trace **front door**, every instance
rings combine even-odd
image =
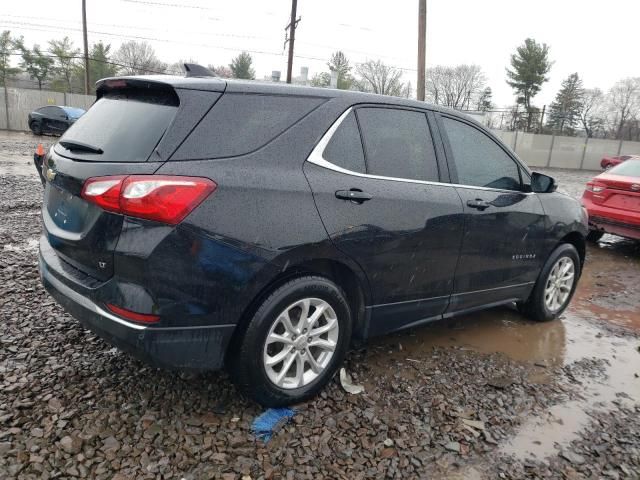
[[[520,165],[492,138],[474,125],[449,117],[441,116],[445,133],[449,163],[463,206],[465,221],[464,235],[449,312],[458,312],[480,306],[523,298],[531,290],[543,262],[541,255],[544,243],[544,211],[536,194],[528,192],[522,177],[527,175]]]
[[[319,212],[329,235],[336,247],[357,261],[367,274],[372,294],[370,335],[376,335],[441,315],[447,307],[453,287],[453,273],[457,262],[462,233],[462,205],[454,186],[438,183],[440,178],[433,142],[425,113],[420,111],[364,106],[344,115],[320,143],[305,165],[305,173],[310,183]]]

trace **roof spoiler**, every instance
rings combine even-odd
[[[195,77],[216,77],[216,74],[207,68],[195,63],[184,63],[185,75],[186,78]]]

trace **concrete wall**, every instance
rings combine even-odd
[[[493,130],[494,134],[517,153],[530,167],[548,167],[591,170],[600,170],[600,160],[605,155],[630,154],[640,154],[640,142],[597,139],[587,139],[583,137],[567,137],[498,130]],[[43,90],[7,88],[8,106],[8,126],[4,89],[0,87],[0,130],[28,131],[27,117],[29,113],[37,108],[48,105],[63,105],[87,109],[94,103],[95,95],[69,94]]]
[[[8,88],[5,95],[4,88],[0,88],[0,129],[25,131],[29,129],[27,121],[29,113],[39,107],[50,105],[68,106],[82,108],[86,110],[92,105],[96,97],[91,95],[71,94],[42,90]],[[7,123],[7,112],[5,104],[5,97],[8,101],[8,126]]]
[[[613,156],[621,154],[640,154],[640,142],[625,141],[602,139],[588,139],[584,137],[573,137],[493,130],[493,133],[515,151],[522,160],[530,167],[545,167],[590,170],[601,170],[600,161],[604,155]]]

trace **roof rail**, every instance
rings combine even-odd
[[[192,63],[184,63],[185,75],[186,78],[193,77],[216,77],[215,73],[210,70],[209,69],[198,64]]]

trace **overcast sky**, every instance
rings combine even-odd
[[[494,102],[501,106],[514,103],[513,93],[505,82],[505,70],[511,53],[527,36],[548,44],[553,65],[548,82],[533,103],[540,105],[551,103],[562,80],[574,71],[580,73],[586,87],[610,88],[621,77],[640,76],[640,0],[484,0],[427,0],[427,66],[473,63],[481,66],[494,93]],[[88,0],[89,43],[101,40],[112,44],[114,49],[123,41],[142,38],[152,44],[161,60],[170,63],[190,57],[203,64],[227,64],[242,49],[253,54],[257,79],[269,74],[273,70],[281,70],[284,80],[286,69],[286,54],[283,49],[284,31],[290,12],[290,0],[210,0]],[[373,1],[359,0],[298,0],[298,14],[301,18],[296,34],[294,75],[304,66],[309,66],[310,75],[326,69],[325,63],[332,52],[341,48],[353,63],[375,58],[404,69],[404,79],[416,86],[417,24],[418,0]],[[68,35],[81,47],[81,0],[4,0],[0,17],[0,28],[22,36],[29,45]]]

